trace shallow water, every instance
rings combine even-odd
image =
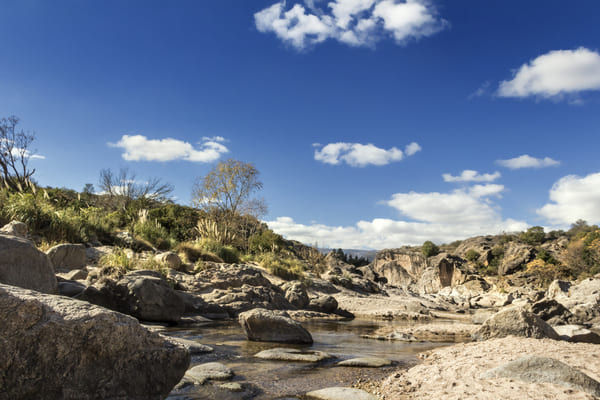
[[[172,393],[169,400],[198,399],[217,400],[250,399],[264,400],[290,398],[296,398],[309,391],[332,386],[349,386],[360,380],[378,379],[388,375],[398,368],[405,368],[416,363],[418,353],[451,343],[410,343],[383,341],[360,338],[365,334],[372,334],[375,330],[384,326],[401,326],[392,322],[378,322],[354,320],[345,322],[307,322],[302,324],[311,332],[315,344],[308,346],[284,345],[276,343],[248,342],[238,322],[215,322],[184,329],[179,328],[169,329],[166,334],[193,340],[213,347],[216,351],[203,355],[193,356],[191,366],[207,362],[218,361],[233,369],[235,376],[232,381],[242,384],[245,390],[241,392],[233,392],[219,387],[223,382],[213,382]],[[276,347],[291,347],[307,350],[317,350],[327,352],[337,358],[316,364],[261,360],[253,357],[257,352]],[[395,362],[395,366],[382,368],[355,368],[334,366],[339,361],[357,357],[378,357],[391,359]]]

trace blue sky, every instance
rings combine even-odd
[[[231,158],[254,163],[261,173],[269,214],[263,218],[270,226],[287,237],[322,246],[352,248],[380,248],[422,243],[429,239],[441,243],[476,235],[524,229],[533,225],[566,228],[578,218],[600,224],[600,165],[598,161],[600,107],[600,4],[596,1],[428,1],[424,0],[234,1],[73,1],[0,0],[0,116],[18,115],[22,128],[36,132],[37,158],[31,160],[39,184],[81,190],[86,183],[97,183],[100,169],[127,167],[141,179],[156,176],[174,185],[178,203],[189,204],[193,180],[207,173],[219,160]]]

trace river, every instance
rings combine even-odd
[[[390,321],[375,321],[354,320],[330,322],[307,322],[302,324],[312,333],[314,344],[310,346],[293,346],[274,343],[248,342],[238,322],[212,322],[189,328],[169,328],[165,334],[193,340],[214,347],[214,352],[192,357],[192,365],[216,361],[225,364],[234,371],[235,376],[231,381],[241,383],[244,391],[236,392],[219,387],[223,382],[213,382],[172,393],[168,400],[204,399],[209,400],[230,400],[249,399],[264,400],[301,398],[300,396],[308,391],[334,386],[349,386],[358,381],[379,379],[390,374],[398,368],[406,368],[418,362],[417,353],[452,343],[418,342],[414,343],[383,341],[362,338],[361,335],[370,334],[380,327],[401,325]],[[261,360],[253,357],[257,352],[276,347],[294,347],[299,349],[324,351],[336,357],[334,360],[313,364]],[[394,360],[394,366],[381,368],[363,368],[339,367],[335,365],[339,361],[357,357],[379,357]]]

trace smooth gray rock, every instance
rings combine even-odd
[[[579,371],[564,363],[554,359],[545,357],[527,356],[490,370],[481,375],[483,379],[505,378],[512,379],[518,379],[525,382],[540,383],[544,382],[561,385],[566,387],[585,392],[597,397],[600,396],[600,383],[587,375]]]
[[[534,314],[517,307],[512,307],[498,313],[486,320],[480,328],[472,335],[474,340],[485,340],[493,338],[500,338],[512,335],[522,337],[547,338],[559,340],[559,336],[550,325]]]
[[[86,286],[78,282],[74,281],[63,281],[58,283],[58,289],[60,295],[70,297],[74,297],[82,293],[86,288]]]
[[[13,399],[71,400],[112,399],[156,400],[165,398],[173,387],[183,376],[190,362],[190,355],[184,348],[177,346],[142,327],[134,318],[87,303],[60,296],[44,294],[12,286],[0,285],[0,383],[0,398]]]
[[[326,313],[333,313],[337,310],[338,306],[338,301],[332,296],[326,295],[324,296],[320,296],[316,298],[311,299],[307,307],[307,309],[314,311]]]
[[[208,363],[197,365],[190,369],[185,373],[184,379],[187,380],[201,383],[207,380],[224,380],[231,379],[234,374],[232,370],[228,367],[221,363],[215,362]]]
[[[336,364],[339,366],[354,367],[358,367],[377,368],[392,365],[392,361],[388,359],[381,358],[375,357],[360,357],[358,358],[354,358],[342,361]]]
[[[307,362],[314,363],[333,358],[330,354],[321,351],[305,350],[306,351],[292,348],[273,348],[256,353],[255,357],[268,360],[284,361]]]
[[[332,387],[309,392],[305,395],[308,399],[315,400],[378,400],[377,397],[369,393],[359,389],[350,388],[346,387]]]
[[[248,339],[254,341],[307,344],[313,344],[313,339],[309,332],[299,323],[291,319],[287,313],[280,311],[272,311],[259,308],[244,312],[239,315],[239,321]]]
[[[57,281],[53,267],[47,255],[43,252],[37,249],[33,243],[26,239],[2,233],[0,233],[0,283],[16,286],[37,291],[39,292],[52,294],[57,293]]]
[[[298,281],[294,281],[284,286],[283,289],[285,292],[285,297],[288,302],[295,307],[299,309],[303,309],[307,307],[309,303],[309,298],[306,290],[303,284]]]
[[[50,259],[56,271],[57,270],[64,269],[68,270],[84,268],[87,262],[86,249],[84,245],[80,244],[60,244],[49,249],[46,253]]]
[[[160,336],[166,339],[173,342],[185,348],[193,355],[209,353],[215,351],[212,347],[202,344],[192,340],[177,337],[162,335]]]

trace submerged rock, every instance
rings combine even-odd
[[[331,387],[306,393],[306,398],[313,400],[378,400],[377,397],[369,393],[359,389],[350,388],[346,387]]]
[[[360,358],[355,358],[342,361],[336,364],[339,366],[353,367],[357,367],[378,368],[392,365],[392,361],[388,359],[381,358],[375,357],[358,357]]]
[[[255,341],[308,344],[313,344],[313,339],[309,332],[299,323],[291,319],[287,313],[280,311],[272,311],[264,309],[253,309],[239,315],[239,321],[248,339]]]
[[[255,357],[262,359],[281,361],[287,361],[306,362],[315,363],[334,357],[329,354],[324,352],[308,350],[305,351],[292,348],[273,348],[256,353]]]
[[[176,383],[181,379],[190,362],[190,355],[184,348],[176,345],[145,329],[134,318],[87,303],[60,296],[49,295],[5,285],[0,285],[0,377],[0,397],[14,399],[127,399],[140,400],[165,398]]]
[[[228,367],[221,363],[215,362],[208,363],[197,365],[185,372],[184,381],[190,381],[195,382],[202,383],[207,380],[226,380],[232,378],[234,375],[233,371]]]

